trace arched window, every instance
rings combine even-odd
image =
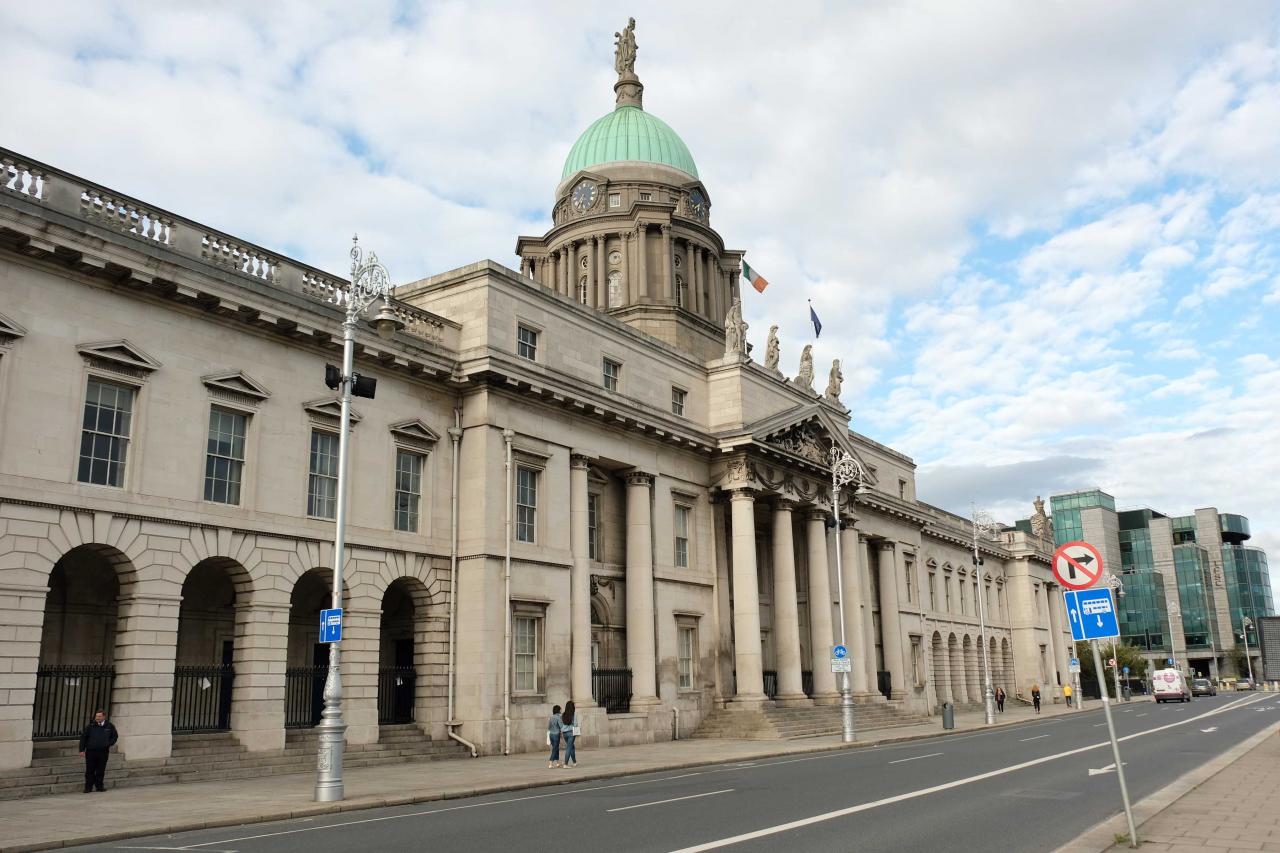
[[[588,278],[584,276],[578,281],[577,297],[580,304],[584,305],[588,304]]]

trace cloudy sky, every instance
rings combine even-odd
[[[825,325],[817,356],[843,358],[855,428],[916,458],[921,498],[963,513],[971,500],[1007,519],[1026,514],[1035,495],[1101,485],[1123,506],[1147,505],[1177,515],[1207,504],[1246,515],[1280,571],[1280,12],[1274,4],[944,2],[924,3],[530,3],[285,2],[156,4],[48,1],[0,5],[1,145],[339,273],[354,229],[403,282],[486,257],[513,266],[515,236],[543,233],[563,160],[578,132],[613,106],[612,34],[636,13],[645,103],[687,141],[713,200],[712,224],[773,283],[762,297],[748,290],[745,311],[758,345],[770,322],[782,326],[784,368],[810,339],[806,301],[811,298]]]

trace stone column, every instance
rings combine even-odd
[[[249,751],[274,751],[283,749],[285,741],[285,704],[287,653],[290,606],[287,601],[274,603],[254,603],[236,609],[235,637],[233,648],[234,676],[231,711],[231,726],[234,737]]]
[[[754,496],[748,488],[733,491],[731,502],[733,593],[736,681],[735,704],[748,707],[759,707],[766,699],[763,689],[763,678],[754,510]]]
[[[341,657],[344,720],[347,724],[346,741],[350,745],[375,743],[379,740],[378,698],[381,628],[381,603],[379,599],[363,598],[355,599],[349,592],[343,615],[343,637]],[[347,570],[354,576],[355,560],[349,560]]]
[[[850,648],[850,656],[854,661],[850,677],[850,688],[855,696],[866,697],[871,691],[868,680],[868,670],[875,672],[874,645],[867,644],[866,637],[870,635],[865,625],[870,619],[870,610],[862,579],[862,548],[854,519],[843,519],[839,533],[841,550],[841,582],[845,600],[841,602],[846,643]]]
[[[796,583],[792,521],[792,502],[779,498],[773,506],[773,561],[774,565],[773,606],[778,679],[778,701],[787,704],[810,704],[803,689],[798,603]]]
[[[806,535],[809,587],[809,617],[814,699],[819,704],[833,703],[839,695],[835,676],[830,670],[829,656],[834,640],[833,635],[829,565],[827,556],[826,525],[827,513],[819,509],[812,509],[806,515],[807,524]]]
[[[902,573],[899,549],[890,541],[884,541],[881,545],[879,568],[882,643],[886,668],[892,678],[891,698],[897,699],[905,696],[906,680],[903,656],[903,640],[899,604],[899,578]]]
[[[569,291],[569,284],[572,274],[571,252],[567,242],[560,250],[559,278],[556,291],[563,295],[568,295]]]
[[[115,679],[111,705],[112,717],[120,732],[120,750],[131,760],[166,757],[170,755],[172,742],[172,708],[177,634],[181,596],[133,593],[120,600],[115,642]]]
[[[647,231],[648,223],[641,221],[637,227],[638,277],[636,290],[637,296],[636,303],[651,295],[648,279],[647,264]]]
[[[1065,605],[1057,586],[1053,584],[1045,584],[1044,588],[1046,596],[1049,627],[1049,659],[1054,671],[1050,673],[1052,685],[1060,692],[1062,683],[1069,683],[1069,669],[1066,657],[1066,645],[1063,641],[1061,615]]]
[[[883,698],[879,692],[877,678],[878,669],[875,651],[875,636],[874,603],[872,597],[871,572],[876,571],[877,559],[872,540],[858,536],[859,547],[857,551],[861,568],[857,577],[861,598],[861,628],[863,633],[865,654],[862,656],[866,681],[866,697]]]
[[[729,281],[730,303],[735,299],[740,298],[739,283],[739,271],[735,269],[728,272]]]
[[[632,275],[632,268],[631,257],[633,249],[633,232],[627,232],[619,233],[621,244],[621,270],[622,276],[620,300],[622,305],[635,304],[635,287]]]
[[[688,274],[691,284],[692,295],[691,302],[693,311],[701,317],[705,312],[702,296],[702,281],[700,260],[702,249],[689,241],[688,246]]]
[[[574,453],[570,459],[570,500],[571,546],[573,557],[570,582],[571,640],[571,695],[579,708],[594,706],[591,685],[590,567],[588,517],[588,457]]]
[[[607,235],[602,235],[596,238],[597,242],[596,274],[594,307],[601,309],[607,308],[607,275],[608,271],[607,258]]]
[[[633,472],[627,475],[626,538],[626,641],[628,663],[632,671],[632,707],[657,705],[654,613],[653,596],[652,520],[650,491],[653,480],[652,475],[641,472]]]
[[[670,225],[664,223],[659,225],[662,242],[662,299],[671,305],[675,303],[673,276],[673,268],[674,258],[671,240]]]
[[[710,319],[717,324],[723,323],[724,316],[721,310],[721,301],[719,279],[715,269],[716,263],[709,251],[704,258],[704,276],[707,280],[710,297]]]

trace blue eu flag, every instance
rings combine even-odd
[[[818,316],[810,303],[810,317],[815,330],[815,338],[819,337],[822,330],[822,324]]]

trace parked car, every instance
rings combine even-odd
[[[1154,672],[1152,678],[1156,703],[1162,703],[1168,701],[1190,702],[1192,698],[1192,692],[1182,672],[1175,669],[1165,669]]]
[[[1237,690],[1256,690],[1256,684],[1247,677],[1241,677],[1236,681],[1235,688]]]
[[[1193,696],[1217,696],[1217,688],[1210,679],[1204,678],[1194,678],[1191,684],[1191,691]]]

